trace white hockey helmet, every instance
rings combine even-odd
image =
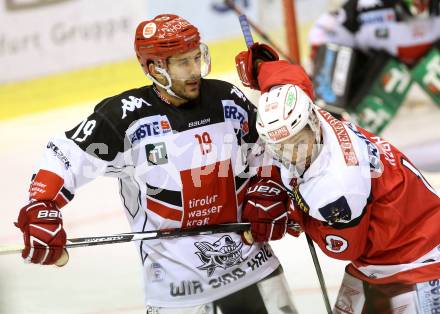
[[[297,134],[308,124],[315,134],[317,139],[320,138],[320,128],[318,120],[313,110],[313,103],[309,96],[297,85],[286,84],[272,87],[269,91],[262,94],[259,100],[258,107],[256,128],[262,140],[270,144],[275,144],[283,142]]]

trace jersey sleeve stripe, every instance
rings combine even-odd
[[[182,211],[166,206],[148,197],[147,198],[147,208],[158,215],[166,219],[178,221],[182,221]]]

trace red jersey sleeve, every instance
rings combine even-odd
[[[273,86],[279,85],[288,84],[298,85],[302,90],[306,92],[309,97],[314,101],[314,96],[313,85],[310,79],[303,68],[299,65],[291,64],[286,61],[282,60],[278,61],[265,62],[261,65],[258,76],[258,80],[261,91],[263,93],[269,90]]]

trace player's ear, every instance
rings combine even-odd
[[[160,68],[162,68],[161,64],[157,62],[151,61],[149,61],[148,64],[148,70],[150,74],[151,75],[157,80],[161,83],[167,82],[164,76],[157,70],[158,66]]]
[[[155,77],[156,77],[161,74],[156,70],[157,66],[155,62],[153,61],[148,61],[148,64],[147,65],[149,73]]]

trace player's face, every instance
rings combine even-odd
[[[202,53],[199,47],[187,52],[170,57],[167,62],[168,72],[171,78],[172,84],[172,89],[178,96],[189,100],[196,99],[200,93],[201,71],[201,65]]]
[[[271,150],[281,159],[286,162],[291,163],[295,165],[305,165],[307,159],[311,158],[313,151],[313,146],[315,143],[315,136],[313,132],[307,124],[299,133],[292,137],[280,143],[270,145]]]

